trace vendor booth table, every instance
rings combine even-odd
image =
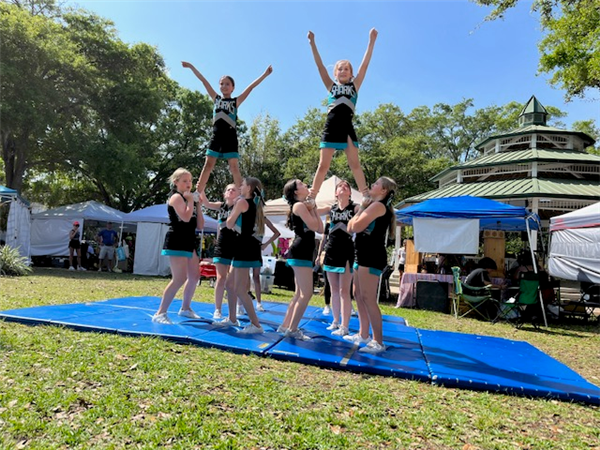
[[[401,279],[398,299],[396,307],[413,308],[417,307],[416,296],[416,285],[418,281],[426,281],[431,282],[438,281],[447,285],[448,289],[448,299],[450,298],[453,288],[453,276],[446,274],[414,273],[404,273]],[[492,283],[498,285],[503,284],[504,280],[503,278],[491,278]],[[464,280],[467,277],[460,277]]]

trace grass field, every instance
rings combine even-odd
[[[600,449],[600,407],[438,387],[426,383],[343,372],[177,344],[154,338],[134,338],[115,335],[78,332],[51,326],[35,327],[0,321],[0,448],[63,449],[81,448],[256,449],[529,449]],[[115,297],[149,295],[160,296],[168,281],[163,278],[39,268],[30,276],[0,279],[0,310],[32,306],[101,300]],[[391,305],[382,305],[383,314],[401,315],[416,327],[490,335],[526,341],[564,363],[596,385],[600,385],[600,329],[593,325],[551,325],[548,329],[536,330],[527,326],[518,331],[508,324],[493,325],[472,319],[455,320],[451,315],[415,310],[395,309]],[[196,292],[195,301],[212,302],[213,289],[204,284]],[[293,293],[276,289],[266,300],[287,302]],[[310,304],[323,305],[323,297],[315,296]]]

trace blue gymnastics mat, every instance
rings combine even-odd
[[[286,312],[287,304],[263,301],[266,311],[258,313],[265,334],[240,335],[235,327],[223,329],[211,326],[214,304],[193,302],[192,307],[201,318],[192,320],[176,316],[182,302],[175,299],[168,313],[174,325],[155,324],[150,320],[160,303],[159,297],[129,297],[79,304],[55,305],[0,311],[0,319],[32,325],[42,324],[63,326],[77,330],[115,333],[133,336],[155,336],[179,342],[222,349],[238,353],[268,356],[276,359],[356,372],[388,376],[421,381],[443,386],[579,402],[600,405],[600,388],[590,383],[571,369],[527,343],[492,337],[419,329],[408,326],[403,318],[383,315],[386,351],[378,355],[360,354],[357,347],[326,330],[331,320],[331,316],[323,316],[321,308],[309,306],[299,326],[313,339],[307,341],[285,338],[276,331]],[[353,316],[350,323],[351,332],[358,330],[358,320]],[[239,317],[241,326],[248,324],[247,315]],[[227,314],[226,302],[223,306],[223,315]]]

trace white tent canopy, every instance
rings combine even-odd
[[[91,220],[103,222],[123,223],[124,213],[96,201],[88,201],[86,202],[63,206],[38,213],[32,216],[31,237],[31,255],[68,256],[69,232],[72,228],[73,221],[79,221],[81,233],[86,220]]]
[[[343,180],[336,176],[333,176],[323,182],[320,191],[315,200],[318,208],[321,208],[331,206],[336,203],[335,191],[336,185]],[[282,198],[267,201],[265,207],[265,215],[268,216],[287,215],[290,208],[286,200]],[[363,198],[362,194],[355,189],[351,189],[351,198],[356,203],[361,203]]]
[[[566,279],[587,282],[600,283],[600,202],[589,206],[551,219],[550,224],[550,248],[548,264],[548,270],[551,275]]]
[[[267,217],[278,230],[283,238],[294,238],[294,233],[286,226],[287,216],[290,210],[290,207],[286,200],[282,198],[267,201],[264,210]],[[322,208],[331,206],[336,203],[335,190],[336,186],[342,179],[336,176],[333,176],[323,182],[320,191],[315,200],[318,208]],[[351,189],[351,199],[356,203],[361,203],[363,198],[362,194],[355,189]],[[268,228],[265,231],[265,238],[271,237],[272,233]]]
[[[155,275],[166,276],[170,274],[169,258],[161,256],[164,239],[169,227],[168,225],[170,221],[168,215],[167,204],[163,203],[132,212],[124,215],[124,221],[137,223],[137,229],[133,273],[141,275]],[[205,233],[216,233],[218,228],[218,224],[216,220],[208,216],[204,216],[205,221],[204,230]]]
[[[4,186],[0,186],[0,200],[1,204],[8,204],[10,209],[8,215],[5,241],[8,246],[18,250],[21,256],[29,258],[30,254],[30,235],[31,217],[29,205],[26,201],[19,196],[16,190],[8,188]]]

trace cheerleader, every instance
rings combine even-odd
[[[204,223],[203,216],[198,211],[198,205],[194,203],[193,194],[191,193],[192,181],[191,173],[187,169],[179,168],[171,175],[170,180],[172,187],[168,202],[168,213],[170,220],[170,226],[165,238],[162,255],[169,256],[172,279],[164,290],[159,309],[152,318],[152,322],[164,324],[173,324],[167,314],[168,309],[178,290],[185,284],[182,305],[178,315],[183,317],[195,319],[200,318],[191,308],[191,303],[199,278],[199,253],[196,235],[196,229],[202,230]]]
[[[386,350],[383,340],[382,321],[382,316],[377,300],[377,291],[379,279],[387,263],[386,240],[389,231],[394,231],[395,216],[390,203],[396,188],[396,183],[388,177],[381,177],[374,183],[369,191],[369,197],[364,200],[355,216],[348,222],[348,231],[356,234],[355,242],[354,285],[360,326],[357,334],[344,336],[345,340],[359,344],[363,343],[367,345],[358,351],[375,354]],[[372,332],[372,340],[369,336],[369,328]]]
[[[323,233],[323,224],[316,209],[305,204],[309,194],[308,188],[302,181],[295,179],[287,182],[284,188],[284,197],[290,206],[287,225],[295,234],[294,240],[289,250],[287,264],[293,268],[295,280],[295,293],[289,305],[283,322],[277,332],[283,332],[285,336],[303,340],[310,339],[297,329],[313,293],[313,264],[315,248],[315,232]]]

